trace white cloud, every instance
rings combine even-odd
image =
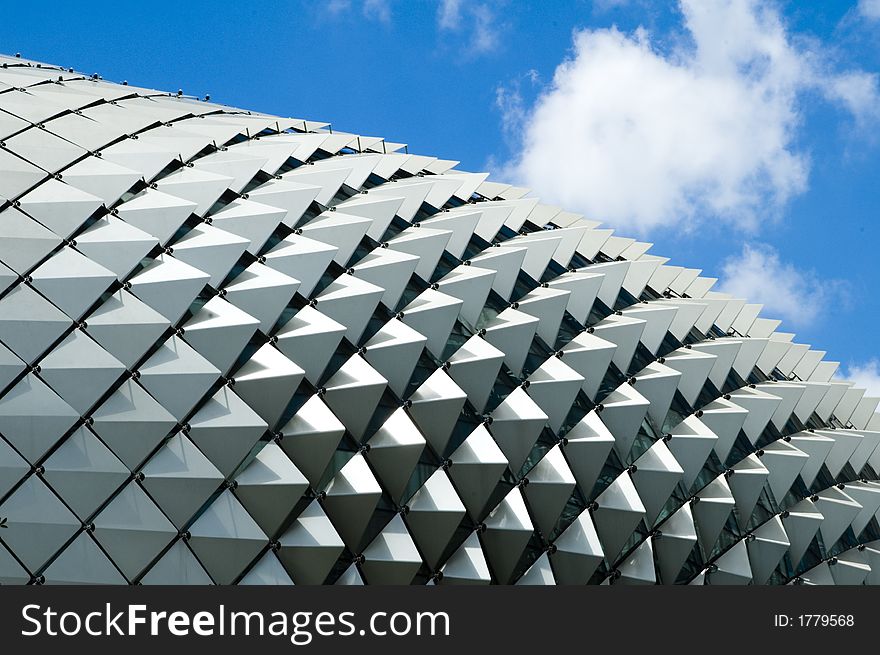
[[[572,56],[557,67],[552,81],[530,109],[507,102],[510,95],[499,94],[505,129],[520,131],[519,151],[501,173],[508,179],[532,188],[538,196],[616,226],[624,226],[643,234],[659,226],[692,228],[702,220],[716,216],[751,230],[763,220],[777,215],[789,199],[807,190],[809,156],[797,148],[796,140],[801,122],[801,102],[807,93],[818,94],[866,122],[877,116],[879,100],[877,76],[857,71],[835,72],[818,44],[789,36],[777,12],[751,0],[680,0],[686,36],[668,52],[660,51],[645,28],[626,35],[616,28],[575,31]]]
[[[468,0],[442,0],[438,6],[437,21],[439,29],[444,32],[451,33],[466,34],[468,42],[467,49],[469,55],[481,54],[493,51],[500,45],[500,36],[503,26],[490,2],[475,2]]]
[[[383,23],[390,23],[391,17],[391,11],[390,2],[387,0],[364,0],[363,7],[363,12],[366,17],[375,19]]]
[[[495,50],[499,44],[499,36],[497,20],[495,15],[488,5],[484,4],[475,4],[472,9],[473,30],[472,32],[471,47],[473,51],[478,53],[489,52]]]
[[[606,12],[626,6],[630,0],[593,0],[593,5],[594,9],[600,12]]]
[[[456,27],[461,18],[462,0],[441,0],[438,10],[438,24],[441,29],[451,29]]]
[[[866,18],[873,20],[880,20],[880,0],[859,0],[858,8],[859,13]]]
[[[361,11],[364,17],[381,22],[385,24],[389,24],[392,16],[390,0],[363,0],[361,4]],[[331,16],[335,17],[352,11],[354,7],[352,0],[330,0],[323,5],[325,9]]]
[[[851,363],[846,370],[840,371],[837,377],[841,379],[850,381],[854,383],[855,387],[867,389],[866,396],[873,397],[880,397],[880,359],[872,358],[866,362],[859,364]]]
[[[866,123],[877,119],[880,114],[878,107],[878,82],[876,74],[871,74],[861,71],[855,71],[841,74],[821,80],[822,89],[827,98],[836,101],[844,107],[862,126]]]
[[[325,6],[327,12],[334,16],[350,10],[351,8],[351,0],[329,0]]]
[[[824,279],[811,270],[802,270],[789,263],[783,262],[775,249],[767,244],[755,243],[744,245],[740,253],[727,259],[722,265],[722,278],[717,290],[745,299],[752,303],[764,304],[762,315],[782,319],[790,325],[801,326],[815,322],[832,303],[844,304],[848,303],[848,287],[844,281],[833,279]]]
[[[531,69],[523,75],[512,80],[509,84],[496,86],[495,95],[495,105],[504,117],[502,127],[505,138],[510,145],[515,147],[529,116],[529,112],[522,94],[522,83],[524,79],[533,87],[540,85],[540,74],[536,69]]]
[[[519,135],[527,118],[527,111],[518,82],[505,86],[497,86],[495,96],[495,105],[502,113],[505,119],[502,125],[504,136],[512,144]]]

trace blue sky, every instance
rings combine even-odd
[[[1,51],[98,73],[106,79],[212,97],[214,101],[277,114],[332,122],[336,128],[408,143],[410,151],[459,160],[463,170],[489,170],[495,179],[530,185],[535,194],[655,244],[653,252],[721,278],[720,287],[766,303],[765,315],[782,318],[800,341],[827,350],[852,376],[880,391],[873,291],[880,286],[877,248],[880,243],[880,138],[880,0],[790,2],[706,1],[578,0],[528,4],[506,0],[332,0],[328,2],[155,2],[147,3],[92,2],[72,12],[69,3],[7,4]]]

